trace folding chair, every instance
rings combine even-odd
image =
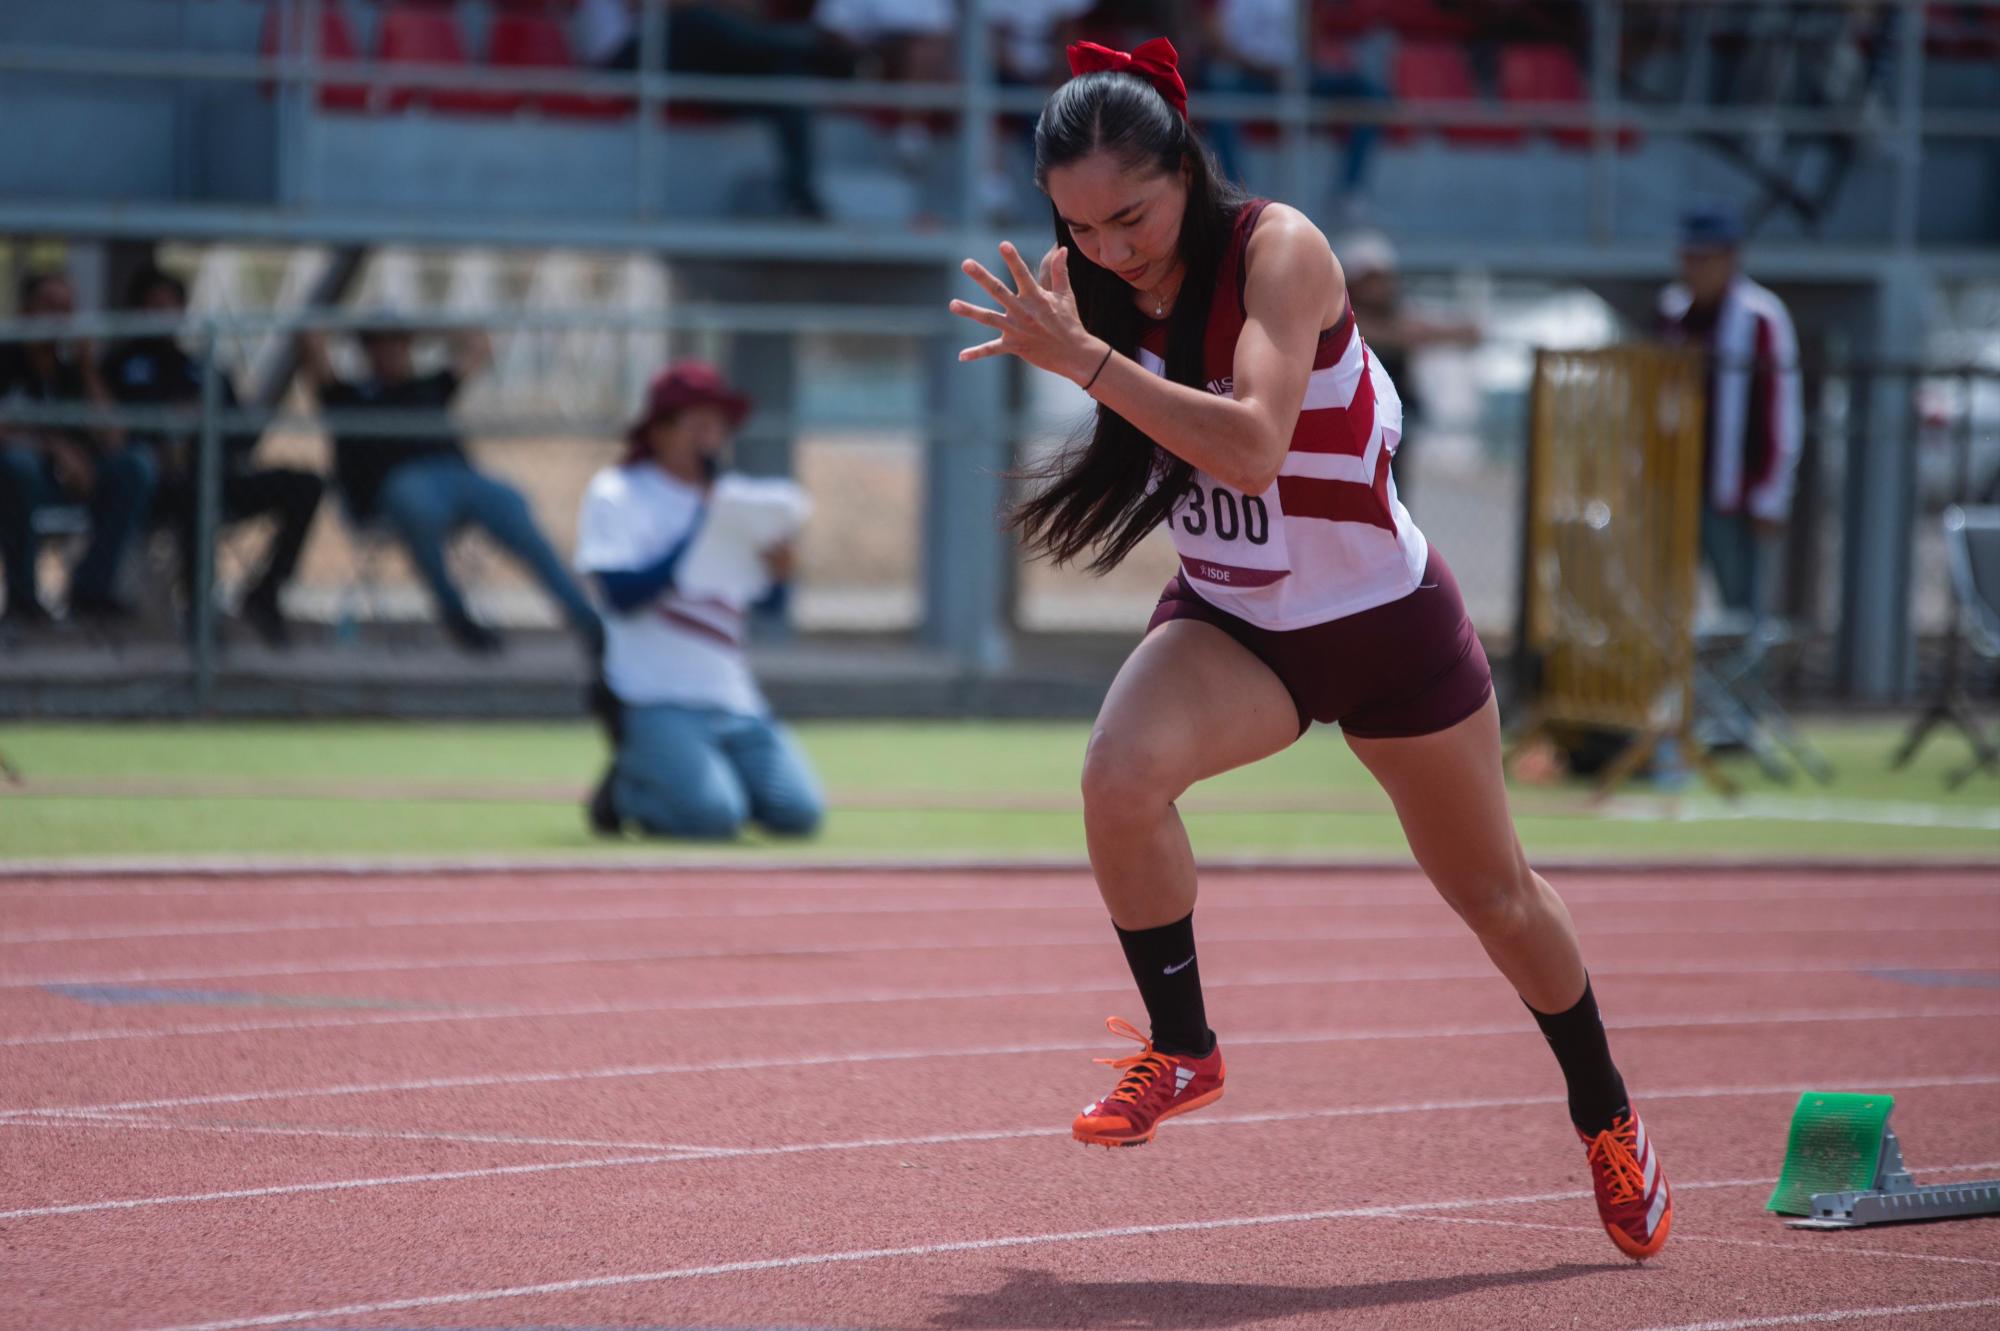
[[[61,541],[73,543],[87,540],[91,530],[91,519],[88,507],[81,504],[45,504],[35,508],[31,521],[31,529],[38,543]]]
[[[358,640],[361,622],[394,623],[394,617],[386,613],[386,587],[385,564],[392,556],[396,538],[390,530],[379,522],[358,520],[343,498],[339,507],[350,550],[350,575],[339,591],[334,613],[334,629],[337,640],[348,643]]]
[[[36,506],[30,519],[30,529],[34,539],[33,547],[38,557],[43,544],[51,544],[62,548],[61,553],[66,563],[73,568],[80,551],[90,541],[93,525],[90,509],[86,504],[66,502]],[[97,626],[92,632],[107,641],[115,643],[122,640],[122,633]],[[139,603],[143,607],[149,604],[143,596]]]
[[[1949,576],[1956,609],[1939,692],[1910,730],[1890,764],[1897,769],[1908,764],[1937,725],[1948,722],[1963,732],[1974,753],[1973,763],[1947,776],[1947,788],[1956,789],[1975,774],[2000,765],[2000,746],[1990,739],[1974,713],[1962,676],[1961,649],[1967,646],[1988,662],[2000,662],[2000,505],[1954,506],[1945,509],[1942,520]]]
[[[1830,784],[1835,772],[1826,758],[1794,725],[1788,713],[1762,681],[1780,656],[1795,649],[1799,641],[1790,623],[1782,619],[1753,613],[1731,612],[1704,626],[1698,637],[1695,686],[1700,730],[1711,745],[1730,740],[1741,744],[1772,780],[1790,783],[1794,763],[1822,784]]]
[[[401,537],[380,517],[360,521],[342,497],[338,506],[351,551],[351,575],[339,593],[333,622],[338,641],[357,642],[363,621],[397,626],[390,633],[391,640],[405,644],[414,638],[407,619],[394,613],[389,592],[392,585],[387,566],[401,548]],[[468,588],[476,582],[481,565],[462,526],[447,538],[446,558],[460,587]],[[421,592],[428,606],[428,587]]]

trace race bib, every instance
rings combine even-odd
[[[1260,495],[1250,495],[1196,471],[1166,521],[1186,576],[1215,587],[1253,589],[1271,585],[1290,575],[1290,567],[1276,483]]]

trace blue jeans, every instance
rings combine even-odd
[[[1700,527],[1700,542],[1703,556],[1715,577],[1720,598],[1727,609],[1762,616],[1771,608],[1762,603],[1763,543],[1751,519],[1742,515],[1721,514],[1704,506]]]
[[[824,800],[809,764],[794,740],[770,718],[666,704],[625,707],[624,738],[616,757],[612,785],[613,804],[619,816],[653,835],[708,839],[732,839],[748,821],[779,835],[807,836],[816,831],[824,815]]]
[[[1311,98],[1350,100],[1358,99],[1387,100],[1388,94],[1367,75],[1354,71],[1320,69],[1313,72],[1308,89]],[[1382,127],[1365,122],[1342,127],[1348,142],[1340,188],[1343,195],[1355,194],[1361,183]],[[1260,74],[1232,64],[1211,64],[1202,74],[1203,89],[1228,94],[1275,94],[1280,85]],[[1241,143],[1243,121],[1210,121],[1203,130],[1224,176],[1241,183]]]
[[[480,473],[459,458],[418,459],[398,465],[384,481],[378,499],[380,514],[397,533],[447,621],[468,619],[464,598],[450,577],[445,558],[446,541],[456,529],[467,524],[479,526],[521,562],[560,606],[575,630],[591,637],[601,631],[599,617],[538,528],[523,496],[510,486]]]
[[[135,447],[98,458],[92,491],[80,500],[67,494],[58,482],[47,455],[33,446],[11,443],[0,447],[0,559],[3,563],[8,607],[24,607],[36,602],[34,514],[39,508],[79,502],[89,507],[92,535],[86,552],[73,570],[69,592],[71,603],[104,604],[115,599],[117,577],[131,540],[142,531],[158,476],[157,465],[149,451]]]

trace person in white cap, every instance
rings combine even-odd
[[[1345,236],[1336,247],[1347,279],[1356,317],[1368,328],[1369,346],[1402,395],[1404,418],[1404,443],[1392,459],[1392,469],[1405,505],[1410,506],[1413,488],[1410,436],[1423,425],[1423,402],[1410,368],[1412,354],[1434,346],[1467,346],[1477,344],[1482,334],[1472,322],[1412,312],[1403,301],[1397,250],[1387,237],[1378,232],[1364,231]]]

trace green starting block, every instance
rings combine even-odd
[[[1787,1222],[1794,1228],[1848,1228],[1888,1222],[1936,1219],[2000,1213],[2000,1179],[1929,1186],[1916,1185],[1905,1167],[1896,1134],[1888,1127],[1895,1100],[1891,1094],[1802,1093],[1792,1118],[1784,1167],[1766,1210],[1805,1218]]]

